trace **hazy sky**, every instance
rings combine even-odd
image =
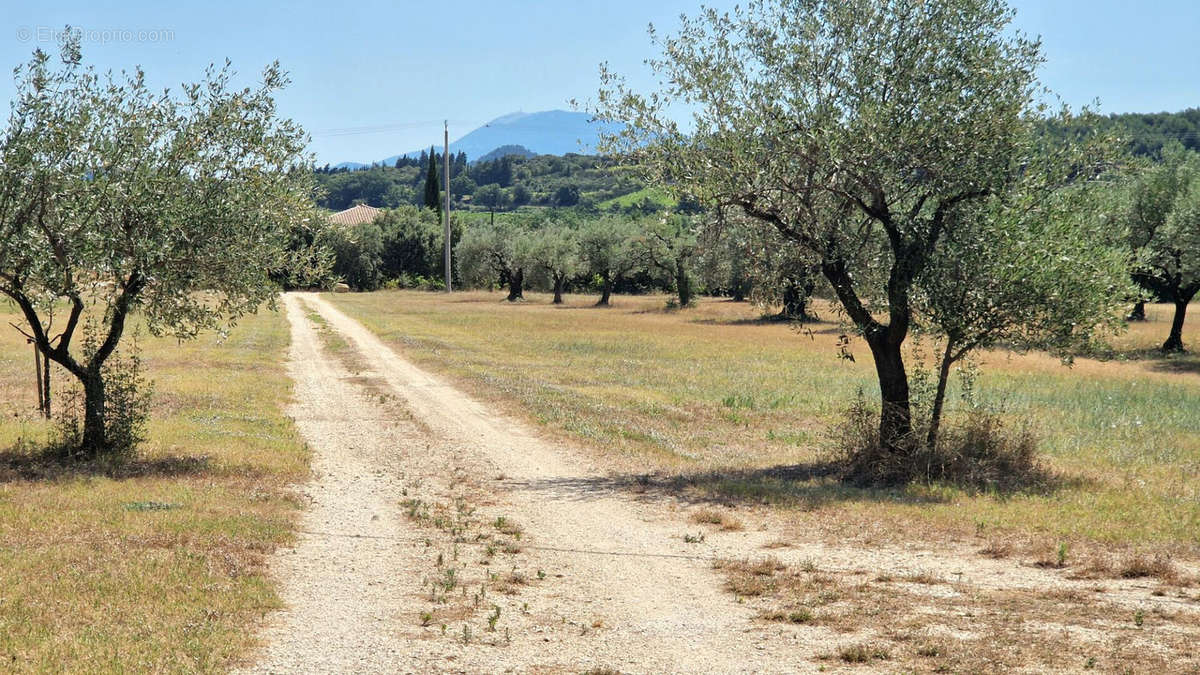
[[[280,98],[281,111],[304,125],[313,135],[312,149],[320,162],[369,161],[441,142],[442,119],[450,119],[452,139],[508,112],[567,108],[570,98],[586,99],[598,88],[597,65],[603,61],[644,84],[642,61],[653,54],[645,29],[650,22],[669,33],[681,12],[695,12],[698,0],[644,0],[488,2],[464,0],[449,6],[434,2],[297,2],[282,10],[276,3],[234,2],[175,3],[143,0],[108,3],[95,0],[4,2],[9,5],[0,37],[0,63],[9,68],[27,59],[33,47],[54,48],[54,32],[68,23],[84,30],[84,59],[103,67],[117,69],[141,63],[156,86],[173,86],[197,79],[207,64],[229,57],[247,80],[276,58],[291,72],[293,84]],[[1200,1],[1187,0],[1014,0],[1020,29],[1043,38],[1047,60],[1042,81],[1075,107],[1099,99],[1104,112],[1152,112],[1200,106]],[[12,99],[11,77],[0,78],[0,97]],[[735,4],[721,0],[709,4],[721,8]]]

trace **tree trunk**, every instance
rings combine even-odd
[[[518,300],[523,300],[523,269],[518,269],[508,275],[508,280],[509,292],[507,298],[508,302],[514,302]]]
[[[807,312],[807,303],[811,290],[806,289],[807,285],[802,285],[795,281],[785,282],[783,297],[783,306],[778,317],[785,319],[804,321],[811,321],[814,317]]]
[[[1127,317],[1127,321],[1146,321],[1145,300],[1139,300],[1134,306]]]
[[[554,284],[553,291],[554,293],[553,304],[563,304],[563,288],[565,284],[565,276],[554,275]]]
[[[1182,339],[1182,333],[1188,306],[1189,299],[1177,299],[1175,302],[1175,310],[1170,333],[1168,338],[1161,348],[1163,352],[1181,352],[1185,351]]]
[[[689,306],[692,299],[690,279],[683,261],[679,259],[676,263],[675,277],[680,308]]]
[[[901,351],[901,342],[889,340],[887,330],[881,330],[867,338],[875,363],[881,391],[880,442],[884,449],[896,455],[910,455],[912,450],[912,424],[909,385]]]
[[[952,363],[952,352],[954,344],[952,340],[947,340],[940,364],[938,381],[934,400],[930,416],[926,442],[929,449],[935,448],[939,431],[948,379],[949,374]]]
[[[602,294],[596,305],[606,307],[610,305],[610,298],[613,284],[610,276],[605,275],[602,280]]]
[[[105,385],[98,365],[91,369],[81,378],[84,390],[85,402],[85,413],[83,435],[80,451],[88,457],[96,457],[102,455],[107,449],[107,443],[105,417],[106,396]]]

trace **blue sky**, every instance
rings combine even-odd
[[[291,73],[293,84],[280,98],[281,112],[301,122],[313,135],[312,150],[321,162],[370,161],[441,141],[441,120],[450,119],[452,139],[489,120],[510,112],[566,108],[570,98],[586,99],[598,88],[597,65],[604,60],[639,84],[648,84],[641,61],[653,54],[645,29],[648,23],[670,32],[681,12],[695,12],[699,0],[655,0],[459,2],[450,7],[435,2],[297,2],[284,9],[268,3],[241,2],[169,3],[145,0],[118,2],[60,0],[6,8],[7,26],[0,35],[0,63],[9,68],[27,59],[33,47],[54,48],[53,31],[69,23],[85,30],[84,58],[102,67],[118,69],[141,63],[154,84],[166,87],[197,79],[207,64],[229,57],[248,81],[267,63],[278,58]],[[1194,0],[1014,0],[1018,28],[1042,37],[1048,61],[1042,72],[1042,82],[1075,107],[1099,99],[1104,112],[1150,112],[1200,107],[1200,4]],[[0,97],[12,99],[11,77],[0,78]],[[710,5],[730,8],[734,1],[717,0]]]

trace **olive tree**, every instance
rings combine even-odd
[[[746,257],[750,238],[758,229],[744,227],[719,213],[710,212],[703,215],[697,236],[698,248],[696,263],[698,277],[709,294],[729,296],[735,302],[745,301],[753,289],[751,276]]]
[[[686,216],[674,215],[643,223],[638,232],[630,241],[630,253],[639,268],[658,271],[670,277],[675,289],[678,303],[681,308],[691,306],[694,290],[691,270],[697,250],[697,235],[691,219]]]
[[[1182,333],[1188,305],[1200,289],[1200,156],[1177,145],[1164,149],[1162,162],[1145,169],[1133,178],[1128,185],[1124,220],[1128,228],[1130,242],[1135,256],[1133,279],[1143,289],[1174,305],[1174,314],[1169,334],[1161,349],[1166,352],[1184,351]]]
[[[1046,187],[1063,181],[1063,176],[1044,175],[1043,170],[1061,170],[1070,163],[1040,163],[1027,166],[1021,179],[1008,190],[950,215],[956,222],[944,244],[944,254],[933,258],[919,280],[918,321],[941,339],[936,384],[926,429],[926,447],[937,445],[950,369],[973,351],[999,344],[1018,349],[1045,349],[1068,361],[1077,353],[1092,348],[1096,337],[1123,327],[1119,310],[1133,291],[1118,209],[1102,193],[1111,191],[1111,185],[1097,184],[1057,190]]]
[[[495,223],[468,228],[455,248],[455,258],[458,263],[460,275],[466,283],[474,285],[490,284],[495,281],[508,288],[507,300],[511,302],[522,300],[526,272],[530,267],[533,241],[530,233],[526,228],[507,222]]]
[[[274,282],[307,254],[290,248],[296,226],[317,227],[311,171],[305,164],[306,135],[294,122],[277,117],[274,94],[288,82],[278,63],[267,66],[255,88],[234,88],[230,66],[208,69],[203,79],[176,92],[150,90],[140,69],[118,75],[100,74],[83,65],[77,43],[67,43],[57,63],[40,50],[15,72],[17,92],[0,143],[0,292],[17,304],[38,350],[81,382],[85,403],[80,455],[95,456],[114,449],[107,433],[105,364],[118,348],[131,314],[138,311],[151,333],[191,339],[204,330],[225,326],[275,297],[278,289]],[[97,323],[91,339],[78,338],[89,317]]]
[[[601,296],[595,305],[606,307],[610,305],[611,292],[616,282],[637,268],[637,261],[632,248],[632,241],[636,233],[635,225],[630,221],[614,216],[605,216],[586,223],[579,231],[580,254],[589,272],[599,278],[601,283]]]
[[[909,381],[902,348],[913,326],[917,285],[963,221],[952,216],[958,210],[1003,191],[1038,150],[1033,138],[1041,108],[1035,101],[1040,44],[1010,30],[1012,14],[1002,0],[755,0],[727,14],[706,8],[698,17],[683,17],[679,34],[656,41],[663,55],[649,62],[661,80],[660,90],[642,95],[604,67],[596,111],[598,118],[627,123],[605,146],[630,154],[656,183],[695,195],[709,207],[735,207],[815,259],[845,314],[861,333],[873,355],[881,399],[879,435],[883,449],[900,463],[915,451]],[[686,130],[671,115],[681,109],[694,111]]]
[[[566,282],[584,272],[584,264],[580,254],[579,238],[576,231],[562,223],[551,220],[541,224],[538,230],[531,233],[532,241],[530,247],[529,257],[535,266],[550,282],[553,292],[553,304],[562,304]]]

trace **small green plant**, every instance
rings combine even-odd
[[[1068,544],[1065,542],[1060,542],[1057,549],[1056,560],[1057,566],[1061,568],[1066,565],[1068,554]]]
[[[463,626],[461,640],[462,638],[462,644],[466,645],[470,642],[472,634],[469,626],[465,624]]]
[[[1135,626],[1140,628],[1144,626],[1145,615],[1144,610],[1139,608],[1135,611],[1133,619]]]
[[[425,611],[427,612],[421,612],[420,617],[420,624],[423,628],[429,626],[432,621],[433,617],[432,613]]]
[[[704,533],[699,533],[695,535],[685,533],[683,539],[685,543],[689,543],[693,544],[705,542],[705,537]]]
[[[493,605],[493,612],[487,617],[488,631],[491,632],[495,632],[496,625],[501,615],[501,609],[499,605]]]

